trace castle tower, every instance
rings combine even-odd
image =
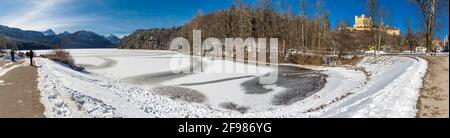
[[[377,30],[381,28],[375,27],[374,28],[374,24],[372,20],[372,17],[367,17],[363,14],[360,16],[355,16],[355,23],[352,29],[350,30],[357,31],[362,31]],[[400,31],[399,28],[393,28],[388,26],[384,26],[384,22],[383,21],[380,25],[385,32],[390,35],[400,35]]]
[[[371,21],[372,17],[367,17],[363,14],[360,16],[355,16],[355,23],[354,28],[369,28],[373,27],[373,22]]]

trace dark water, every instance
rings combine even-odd
[[[184,100],[185,101],[197,103],[202,103],[206,101],[207,100],[206,96],[202,94],[202,93],[195,90],[190,89],[181,87],[169,86],[165,86],[161,87],[157,87],[152,90],[161,95],[167,96],[172,99]]]
[[[162,83],[162,82],[178,78],[184,77],[190,75],[194,74],[192,73],[175,73],[172,71],[163,71],[165,72],[160,72],[147,74],[129,77],[122,79],[125,81],[129,82],[133,84],[140,85],[155,84]],[[202,66],[201,63],[199,59],[194,58],[193,63],[192,69],[195,70],[201,70],[202,67],[205,68],[208,66],[204,64]],[[185,70],[190,68],[191,67],[189,67],[181,69],[181,70]]]
[[[278,75],[278,79],[275,85],[288,89],[275,95],[272,100],[272,104],[277,105],[288,105],[294,103],[312,95],[317,92],[325,86],[327,76],[315,71],[299,67],[289,66],[285,66],[281,65],[277,67],[279,72]],[[259,84],[259,78],[255,78],[251,80],[246,82],[241,85],[245,90],[247,94],[265,94],[273,91],[272,89],[268,89],[264,88],[262,84]]]

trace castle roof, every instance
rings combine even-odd
[[[386,28],[386,30],[399,30],[399,28]]]

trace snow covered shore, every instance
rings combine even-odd
[[[313,95],[295,103],[289,105],[273,107],[266,110],[257,110],[249,112],[243,114],[233,110],[217,110],[206,104],[176,100],[154,93],[152,90],[130,84],[119,79],[126,77],[122,72],[115,76],[109,73],[120,71],[121,61],[116,64],[120,67],[92,71],[84,73],[74,71],[62,65],[46,59],[37,58],[39,76],[38,81],[42,96],[41,101],[46,109],[45,113],[46,117],[182,117],[284,117],[414,117],[416,111],[415,106],[421,84],[421,80],[427,68],[427,63],[423,59],[417,58],[383,56],[379,58],[367,57],[356,67],[305,67],[315,70],[319,70],[328,76],[325,87]],[[137,52],[135,57],[119,57],[132,61],[148,54]],[[228,86],[239,89],[239,85],[234,87],[238,81],[234,81]],[[164,84],[176,84],[182,80],[173,80]],[[156,56],[168,52],[162,51],[153,51]],[[138,76],[139,72],[130,71]],[[160,67],[155,70],[167,70]],[[146,69],[146,73],[155,71]],[[154,66],[165,63],[158,62]],[[125,52],[119,50],[111,52]],[[95,62],[89,64],[102,64]],[[208,87],[200,87],[201,90]]]

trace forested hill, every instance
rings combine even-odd
[[[192,31],[195,29],[202,31],[202,38],[214,37],[222,39],[239,37],[246,38],[250,37],[259,38],[278,38],[286,41],[286,46],[303,46],[310,45],[313,43],[317,43],[325,38],[323,34],[330,30],[330,26],[327,13],[322,13],[314,19],[306,18],[306,16],[296,15],[288,10],[282,13],[278,12],[269,4],[261,4],[257,7],[250,7],[243,3],[235,4],[228,9],[217,11],[204,15],[202,13],[198,13],[193,19],[180,28],[162,29],[138,30],[129,36],[122,39],[119,48],[124,48],[165,49],[169,49],[170,39],[166,38],[172,38],[175,36],[180,36],[192,40]],[[155,43],[162,45],[154,45]]]
[[[131,35],[123,37],[120,41],[117,47],[119,48],[126,49],[142,49],[163,50],[167,50],[169,49],[170,41],[174,38],[178,37],[179,32],[180,28],[176,28],[170,28],[168,29],[164,28],[160,29],[138,30],[131,34]]]
[[[338,51],[339,54],[346,52],[354,52],[360,50],[367,50],[369,45],[375,45],[380,43],[382,45],[401,45],[401,36],[390,36],[383,33],[383,38],[379,43],[374,34],[382,34],[364,31],[351,31],[349,22],[344,20],[340,21],[336,21],[338,29],[332,30],[327,12],[319,4],[307,17],[303,12],[297,13],[292,12],[291,8],[274,8],[273,4],[267,3],[259,3],[258,6],[252,7],[243,2],[233,4],[230,8],[209,13],[205,15],[200,12],[191,20],[179,28],[163,29],[138,30],[131,35],[122,39],[119,48],[140,49],[169,49],[170,41],[177,36],[187,38],[192,44],[193,30],[202,30],[202,39],[213,37],[223,40],[225,38],[278,38],[283,45],[278,49],[282,50],[293,49],[309,53],[312,51]],[[307,7],[299,6],[301,11],[305,9]]]
[[[56,34],[51,30],[44,31],[44,32],[24,30],[9,27],[0,25],[0,37],[6,41],[4,45],[0,45],[0,49],[10,48],[15,49],[23,50],[34,49],[41,49],[64,48],[115,48],[116,46],[103,36],[91,31],[78,31],[73,33],[63,32],[65,33]]]

